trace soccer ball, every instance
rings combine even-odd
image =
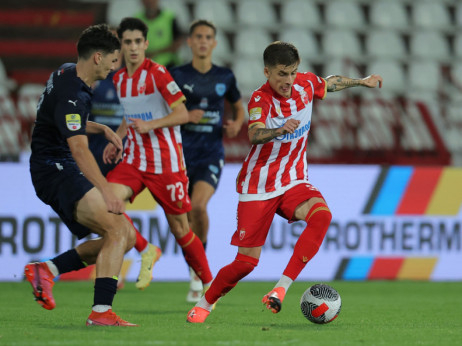
[[[300,301],[300,305],[302,313],[309,321],[319,324],[325,324],[331,322],[339,315],[341,308],[341,298],[338,292],[333,288],[325,284],[315,284],[307,289],[303,294]]]

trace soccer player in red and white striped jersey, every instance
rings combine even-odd
[[[124,18],[116,31],[121,42],[125,66],[116,73],[113,79],[119,99],[124,109],[124,118],[116,133],[122,138],[127,137],[123,159],[107,177],[117,195],[124,200],[132,201],[146,186],[164,211],[171,231],[182,248],[186,260],[196,273],[206,287],[211,283],[212,276],[201,240],[191,231],[186,214],[191,210],[191,203],[188,194],[188,180],[185,169],[180,129],[179,125],[187,122],[189,118],[187,109],[184,104],[185,97],[165,67],[147,58],[145,52],[148,46],[147,35],[147,26],[141,20],[134,18]],[[104,161],[113,161],[119,159],[121,154],[116,152],[115,147],[110,144],[105,148]],[[148,242],[137,232],[136,249],[142,253]],[[145,263],[150,273],[152,263]],[[148,276],[148,284],[152,276]]]
[[[234,261],[220,270],[209,289],[204,296],[188,314],[187,321],[194,323],[203,323],[217,300],[228,292],[257,266],[261,252],[274,216],[276,213],[290,221],[306,220],[307,225],[295,245],[293,254],[280,279],[273,289],[263,297],[262,303],[275,314],[280,311],[285,294],[292,283],[317,252],[324,238],[331,220],[331,213],[321,193],[308,181],[306,153],[308,135],[310,129],[313,100],[325,98],[326,93],[356,86],[375,87],[382,84],[382,78],[378,75],[372,75],[362,79],[355,79],[339,76],[330,76],[324,79],[311,73],[297,73],[300,60],[297,49],[291,44],[278,41],[271,44],[263,51],[264,73],[268,82],[253,93],[248,105],[249,119],[248,135],[252,146],[237,179],[237,190],[239,194],[238,215],[238,227],[231,240],[232,245],[238,246],[238,252]]]

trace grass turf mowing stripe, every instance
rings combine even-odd
[[[274,286],[274,282],[241,282],[227,295],[221,298],[205,323],[200,325],[186,323],[186,314],[192,305],[185,302],[185,296],[190,284],[186,282],[154,282],[144,291],[137,290],[132,282],[126,283],[125,288],[117,293],[114,303],[114,311],[128,321],[141,325],[137,328],[85,328],[85,321],[90,312],[93,295],[93,282],[57,282],[53,289],[57,305],[53,311],[42,309],[32,298],[30,285],[26,283],[0,283],[1,324],[0,333],[0,344],[9,345],[238,345],[415,345],[458,345],[461,339],[461,322],[460,314],[462,282],[435,282],[389,281],[357,282],[337,281],[327,283],[338,291],[342,299],[342,311],[336,320],[326,325],[316,325],[306,320],[300,309],[300,297],[307,288],[316,282],[295,282],[286,295],[281,313],[273,314],[261,304],[261,297]]]

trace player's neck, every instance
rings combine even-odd
[[[76,71],[77,77],[79,77],[87,86],[91,87],[91,86],[96,80],[95,75],[91,68],[94,66],[89,66],[89,64],[82,60],[79,60],[76,65]]]
[[[127,72],[129,77],[132,77],[133,75],[142,64],[143,64],[144,60],[143,58],[143,62],[134,64],[129,64],[131,63],[126,64]]]
[[[199,58],[195,58],[193,57],[192,61],[192,65],[194,69],[195,69],[201,73],[205,74],[206,73],[212,68],[212,64],[211,57],[209,58],[202,58],[204,59]]]

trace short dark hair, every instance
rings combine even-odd
[[[292,65],[296,63],[300,63],[300,59],[299,54],[297,48],[293,44],[285,42],[280,41],[276,41],[267,46],[263,54],[264,65],[268,67],[273,67],[280,64],[286,66]]]
[[[132,31],[137,30],[141,31],[143,36],[146,41],[147,38],[148,28],[146,24],[141,20],[137,18],[130,17],[126,17],[124,18],[123,18],[119,25],[117,29],[117,34],[120,40],[121,38],[122,40],[123,33],[128,30]]]
[[[104,54],[112,53],[116,50],[120,50],[120,43],[116,36],[110,31],[109,27],[105,24],[97,24],[89,27],[83,31],[79,38],[77,45],[77,49],[79,58],[88,59],[95,51],[100,51]]]
[[[207,26],[214,30],[214,35],[216,35],[217,29],[215,25],[211,21],[203,19],[199,19],[192,22],[189,28],[189,36],[191,36],[195,29],[199,26]]]

